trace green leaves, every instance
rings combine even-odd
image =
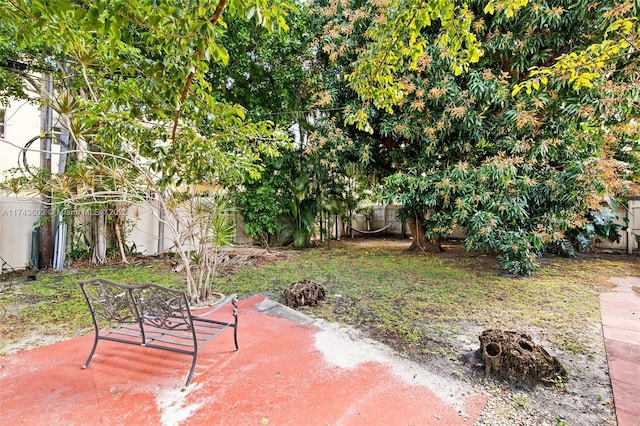
[[[217,62],[221,62],[222,64],[227,65],[229,61],[229,54],[225,47],[218,44],[212,42],[209,47],[205,51],[205,59],[212,59]]]
[[[361,108],[356,111],[350,112],[349,110],[345,115],[345,124],[350,125],[355,125],[357,129],[371,134],[373,133],[373,128],[370,124],[367,118],[367,113],[365,108]]]
[[[602,41],[591,44],[584,48],[560,56],[552,66],[544,68],[530,68],[531,79],[521,82],[515,86],[512,95],[517,95],[522,89],[526,89],[526,94],[531,94],[533,90],[539,90],[542,85],[546,85],[549,78],[560,80],[566,80],[576,91],[582,88],[592,88],[597,81],[603,78],[603,74],[610,75],[611,70],[621,60],[634,54],[635,50],[629,40],[638,40],[638,17],[633,16],[615,20],[605,29]]]
[[[421,33],[435,21],[440,22],[440,32],[435,42],[443,54],[451,58],[450,65],[452,70],[456,75],[468,69],[469,63],[477,62],[482,53],[475,36],[470,31],[471,16],[465,4],[455,7],[453,2],[444,1],[432,2],[424,2],[413,0],[391,0],[382,8],[371,7],[369,14],[373,18],[366,31],[367,40],[351,71],[345,76],[352,89],[356,91],[361,99],[372,102],[376,107],[390,112],[407,94],[393,76],[404,70],[418,70],[420,60],[424,57],[427,41]]]
[[[530,2],[527,0],[489,0],[482,11],[486,14],[493,14],[499,12],[503,12],[506,16],[510,18],[514,17],[515,13],[519,10],[526,6]]]
[[[451,1],[390,0],[382,7],[371,6],[368,11],[371,18],[365,34],[367,40],[352,69],[346,76],[351,88],[356,91],[362,100],[371,102],[377,107],[390,113],[408,95],[393,76],[406,71],[415,71],[420,68],[418,63],[424,56],[427,43],[424,32],[433,31],[430,27],[437,21],[437,36],[431,41],[439,48],[441,57],[449,58],[449,67],[455,76],[469,71],[470,65],[479,62],[484,52],[472,28],[473,16],[466,3],[457,4]],[[491,0],[484,8],[484,13],[492,14],[500,10],[509,17],[513,17],[515,12],[528,5],[528,0],[495,1]],[[359,127],[366,128],[364,122]]]
[[[248,1],[240,0],[231,0],[228,7],[231,14],[251,20],[270,31],[276,31],[281,30],[288,31],[289,27],[286,20],[287,16],[291,13],[295,13],[299,10],[294,3],[286,0],[274,0],[270,1],[264,0],[252,0]]]
[[[392,11],[371,5],[330,3],[317,12],[324,17],[320,56],[327,61],[325,72],[329,86],[318,98],[328,100],[330,108],[346,108],[334,114],[338,123],[343,123],[360,149],[360,161],[370,167],[371,174],[385,178],[382,190],[386,201],[402,204],[401,217],[417,212],[423,214],[427,237],[447,236],[457,225],[467,230],[467,248],[500,251],[501,265],[517,275],[528,274],[534,270],[537,256],[551,246],[566,240],[566,233],[585,224],[585,212],[598,203],[606,191],[617,192],[626,186],[621,158],[632,160],[638,138],[637,87],[636,56],[630,56],[620,35],[624,34],[638,46],[634,25],[612,23],[630,13],[629,4],[614,5],[613,1],[590,5],[565,2],[551,4],[522,1],[471,2],[467,5],[441,1],[416,6],[409,1],[394,1]],[[624,65],[629,58],[629,68],[607,73],[615,66]],[[564,61],[562,73],[547,65]],[[620,147],[614,160],[608,146]],[[458,23],[458,28],[447,28],[451,19]],[[590,52],[591,64],[581,52]],[[597,56],[606,51],[609,59]]]
[[[514,84],[511,94],[514,98],[520,91],[524,89],[527,95],[531,95],[533,91],[537,91],[548,84],[549,80],[549,76],[552,75],[552,71],[548,69],[544,69],[532,68],[530,71],[530,78],[526,80],[519,83]]]

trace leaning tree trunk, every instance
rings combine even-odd
[[[121,257],[121,261],[125,264],[129,264],[124,247],[124,244],[122,234],[123,233],[122,229],[120,225],[120,220],[118,217],[114,222],[114,228]]]
[[[93,264],[101,265],[106,263],[107,235],[107,220],[104,208],[100,208],[97,215],[91,216],[92,221],[93,219],[94,233],[92,263]]]
[[[444,251],[441,245],[441,238],[439,237],[429,241],[425,236],[426,232],[422,222],[423,214],[414,211],[413,217],[408,220],[407,225],[412,237],[412,243],[405,251],[415,251],[419,250],[425,252],[440,252]]]

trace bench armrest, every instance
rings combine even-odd
[[[238,299],[237,294],[232,294],[227,297],[223,300],[217,303],[213,306],[207,311],[202,313],[194,314],[192,312],[192,316],[194,319],[207,317],[209,315],[215,312],[227,304],[231,303],[235,306]]]

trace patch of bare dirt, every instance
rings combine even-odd
[[[533,342],[543,347],[566,368],[566,377],[558,376],[551,384],[530,386],[505,379],[497,379],[487,375],[484,363],[478,362],[477,353],[481,346],[479,339],[485,327],[464,320],[455,323],[437,324],[425,324],[430,338],[419,345],[404,351],[403,356],[420,363],[436,374],[464,380],[483,387],[488,396],[486,407],[476,421],[474,426],[616,426],[616,417],[601,324],[595,323],[585,329],[575,330],[582,336],[582,349],[574,352],[557,348],[547,338],[553,330],[539,328],[523,322],[511,324],[512,330],[528,335]],[[355,246],[378,248],[411,256],[436,256],[454,261],[464,258],[474,258],[474,267],[486,271],[499,272],[495,256],[486,253],[465,251],[459,242],[444,242],[445,253],[405,253],[410,241],[406,239],[385,239],[359,238],[340,242],[332,242],[332,247]],[[637,256],[593,252],[579,255],[573,267],[580,268],[580,263],[598,259],[620,262],[633,265],[638,263]],[[357,326],[367,335],[393,348],[407,348],[407,344],[395,335],[382,335],[378,329],[367,322]],[[616,287],[608,281],[610,271],[603,271],[602,275],[594,276],[593,282],[601,292]],[[359,307],[357,301],[341,299],[328,301],[337,305],[336,310],[346,312]],[[544,267],[549,267],[555,256],[541,259]],[[305,310],[311,313],[310,307]]]
[[[247,267],[253,267],[262,266],[279,262],[297,256],[296,252],[292,250],[280,249],[265,249],[255,246],[246,245],[244,246],[229,246],[219,249],[218,260],[219,264],[218,269],[218,274],[223,276],[235,274],[240,270]]]
[[[479,369],[477,364],[463,363],[464,368],[480,380],[484,381],[489,397],[486,408],[476,422],[477,426],[521,425],[525,426],[544,425],[561,425],[616,426],[616,420],[613,396],[600,323],[595,325],[584,332],[586,338],[590,338],[593,343],[585,346],[586,350],[580,353],[573,353],[556,349],[548,351],[567,368],[567,378],[559,377],[551,385],[523,386],[505,381],[499,381],[486,377],[482,367]],[[537,343],[549,348],[554,348],[545,338],[546,332],[533,327],[523,328]]]
[[[474,426],[616,426],[616,418],[601,325],[596,323],[582,332],[585,343],[582,352],[561,351],[546,339],[550,331],[523,324],[513,324],[513,329],[519,333],[527,334],[537,344],[545,347],[567,370],[567,378],[559,377],[549,385],[528,385],[506,379],[498,379],[486,373],[486,366],[477,358],[483,326],[461,320],[456,323],[426,324],[430,339],[421,343],[420,347],[403,351],[402,355],[425,366],[429,370],[440,375],[464,380],[483,388],[488,396],[487,404]],[[365,334],[395,349],[405,347],[406,343],[399,340],[397,336],[382,336],[378,331],[365,325],[359,327]]]

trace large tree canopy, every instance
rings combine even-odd
[[[456,76],[467,70],[484,54],[484,41],[478,39],[478,28],[486,21],[495,23],[515,19],[532,28],[527,35],[539,40],[540,35],[547,34],[553,29],[562,29],[571,19],[566,17],[579,17],[585,25],[572,34],[560,31],[568,36],[563,42],[567,51],[564,55],[549,56],[550,52],[559,53],[545,46],[539,50],[530,50],[543,46],[534,42],[528,44],[530,56],[546,57],[548,62],[544,61],[532,66],[541,68],[533,70],[533,79],[516,86],[516,92],[524,86],[529,90],[545,84],[550,76],[567,80],[577,88],[583,85],[591,86],[594,80],[608,77],[608,72],[622,59],[637,56],[639,39],[637,2],[594,2],[586,0],[571,3],[521,0],[453,1],[380,0],[369,2],[331,2],[319,12],[331,14],[345,10],[350,21],[367,19],[364,38],[359,45],[360,52],[346,76],[351,86],[361,98],[389,112],[407,93],[394,76],[401,71],[416,71],[427,46],[436,45],[442,54],[450,59],[449,68]],[[334,41],[337,34],[351,31],[348,26],[332,26]],[[588,44],[576,43],[572,35],[589,38]],[[362,122],[361,118],[353,117],[354,122]],[[430,33],[431,37],[425,37],[425,32]],[[521,61],[522,66],[532,67]]]
[[[225,44],[226,19],[244,19],[270,30],[288,29],[284,18],[295,8],[291,2],[276,0],[269,1],[205,0],[200,1],[124,0],[62,0],[46,1],[10,0],[0,3],[0,64],[16,61],[52,75],[57,86],[54,97],[42,99],[58,112],[61,126],[70,132],[75,161],[70,162],[66,173],[49,176],[46,172],[28,180],[16,179],[9,184],[16,191],[28,189],[49,194],[56,205],[68,203],[146,202],[155,199],[165,210],[173,208],[168,197],[183,184],[215,183],[259,175],[261,156],[277,154],[278,143],[287,137],[268,121],[247,119],[245,107],[217,95],[218,88],[210,77],[210,63],[227,63],[229,59]],[[178,250],[186,264],[190,295],[195,299],[207,298],[207,288],[195,287],[186,250]],[[16,93],[16,79],[2,82],[0,93]],[[180,249],[181,243],[175,235],[173,243]],[[17,145],[25,141],[8,141]]]
[[[602,40],[620,16],[613,12],[615,3],[557,2],[553,5],[534,2],[489,14],[488,3],[478,1],[452,10],[465,16],[460,22],[467,28],[483,53],[465,63],[466,72],[460,73],[459,60],[442,42],[450,30],[446,18],[426,25],[399,25],[388,1],[329,2],[318,7],[326,22],[320,48],[324,55],[326,89],[316,95],[319,106],[341,108],[338,121],[356,125],[345,128],[359,144],[362,160],[386,179],[384,194],[403,205],[402,216],[412,224],[415,244],[424,246],[423,235],[432,241],[449,234],[456,225],[467,231],[466,248],[496,250],[502,267],[516,274],[531,274],[538,253],[545,248],[568,245],[567,237],[587,226],[590,212],[597,211],[605,196],[624,195],[628,187],[628,165],[619,161],[624,151],[628,160],[637,149],[638,137],[635,56],[618,56],[615,65],[621,71],[576,87],[576,81],[565,75],[545,79],[545,90],[527,90],[531,67],[547,67]],[[419,39],[423,42],[411,63],[389,61],[392,56]],[[376,37],[381,26],[404,36],[385,37],[386,45]],[[374,50],[385,52],[365,66],[360,59]],[[364,90],[360,84],[365,80],[371,82]],[[527,93],[516,93],[524,84]]]
[[[253,186],[268,156],[275,153],[279,133],[260,117],[276,117],[283,123],[308,124],[304,114],[289,115],[308,106],[319,130],[298,145],[300,163],[290,170],[290,189],[300,177],[304,191],[315,187],[325,210],[338,203],[351,206],[348,175],[356,165],[384,183],[381,194],[402,204],[401,217],[409,222],[416,247],[424,248],[458,226],[467,229],[466,248],[499,251],[501,266],[517,274],[530,274],[542,249],[571,246],[572,238],[584,244],[593,229],[590,223],[607,197],[623,196],[638,179],[638,23],[636,6],[630,2],[494,0],[453,1],[381,0],[321,0],[312,5],[313,14],[293,19],[294,36],[269,35],[244,22],[246,18],[268,29],[287,28],[284,17],[296,7],[285,1],[216,1],[190,2],[180,0],[94,1],[69,0],[41,1],[10,0],[1,4],[0,52],[56,73],[64,95],[54,102],[59,112],[69,119],[69,129],[80,146],[101,154],[73,169],[77,176],[101,176],[82,185],[67,183],[68,195],[84,191],[109,195],[116,186],[136,193],[151,178],[160,190],[181,183],[248,180]],[[122,166],[146,157],[145,168]],[[308,41],[317,27],[319,34],[309,50]],[[15,92],[16,86],[5,84],[1,93]],[[267,166],[278,172],[278,161]]]

